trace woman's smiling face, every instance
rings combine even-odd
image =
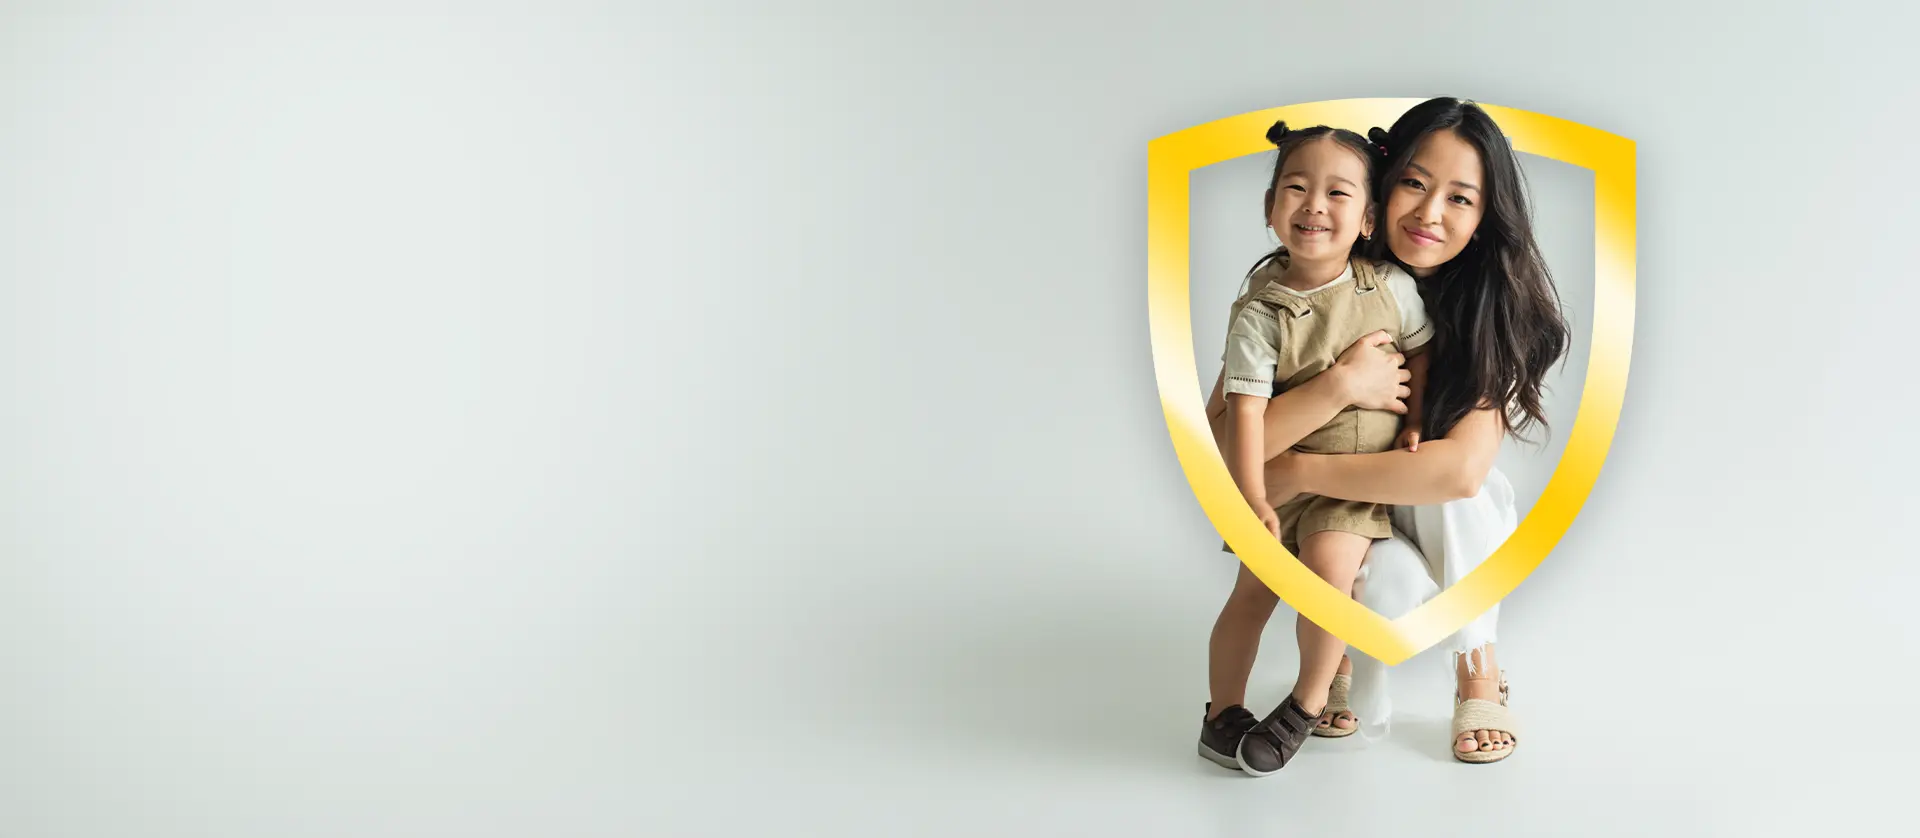
[[[1394,255],[1418,276],[1427,276],[1461,253],[1477,229],[1483,215],[1484,168],[1478,151],[1450,129],[1433,132],[1422,140],[1406,168],[1397,175],[1386,196],[1385,210],[1388,244]]]

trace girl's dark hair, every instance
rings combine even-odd
[[[1463,251],[1419,285],[1436,333],[1428,348],[1433,353],[1426,389],[1423,433],[1429,438],[1440,438],[1471,411],[1488,406],[1501,409],[1507,431],[1520,439],[1535,424],[1548,427],[1542,404],[1543,378],[1569,350],[1570,332],[1547,266],[1535,240],[1524,175],[1508,140],[1490,116],[1472,101],[1437,97],[1410,108],[1386,132],[1374,127],[1368,135],[1385,156],[1375,181],[1376,229],[1387,230],[1386,201],[1421,143],[1433,133],[1449,129],[1479,152],[1486,182],[1480,184],[1483,215],[1476,232]],[[1393,258],[1386,235],[1375,236],[1371,253],[1376,258]]]
[[[1266,138],[1277,147],[1277,153],[1268,188],[1269,195],[1274,190],[1289,155],[1295,150],[1313,141],[1330,138],[1356,153],[1364,162],[1368,182],[1376,182],[1384,153],[1379,145],[1352,131],[1320,125],[1304,129],[1289,129],[1283,121],[1278,121],[1267,130]],[[1283,245],[1270,252],[1257,261],[1249,271],[1249,276],[1286,252]],[[1357,239],[1350,252],[1352,258],[1362,258],[1370,245],[1366,239]]]

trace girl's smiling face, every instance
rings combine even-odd
[[[1483,216],[1484,166],[1476,148],[1449,129],[1434,132],[1422,140],[1406,168],[1391,183],[1386,197],[1385,218],[1389,248],[1417,276],[1429,276],[1439,267],[1459,255],[1472,238]]]
[[[1368,165],[1355,151],[1328,137],[1311,141],[1289,152],[1267,198],[1268,220],[1293,259],[1309,261],[1345,261],[1358,237],[1371,235],[1373,221],[1368,204]]]

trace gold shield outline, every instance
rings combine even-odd
[[[1391,621],[1336,591],[1295,559],[1260,524],[1233,482],[1207,423],[1193,351],[1189,280],[1189,183],[1192,170],[1272,148],[1264,132],[1277,119],[1298,126],[1327,124],[1359,131],[1387,126],[1421,99],[1368,98],[1321,101],[1259,110],[1210,122],[1152,140],[1148,147],[1148,297],[1150,338],[1160,399],[1178,460],[1206,516],[1249,569],[1297,611],[1360,651],[1392,666],[1438,643],[1507,596],[1545,559],[1573,522],[1595,484],[1616,431],[1627,382],[1634,317],[1636,250],[1636,151],[1632,140],[1549,115],[1482,103],[1518,150],[1592,170],[1595,194],[1595,281],[1592,343],[1581,400],[1564,453],[1540,499],[1509,539],[1471,574],[1406,615]]]

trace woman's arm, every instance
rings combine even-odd
[[[1350,403],[1342,375],[1323,373],[1300,386],[1281,393],[1268,400],[1264,408],[1261,438],[1263,463],[1289,448],[1328,422]],[[1217,444],[1223,453],[1228,451],[1228,401],[1223,395],[1223,380],[1218,380],[1207,405],[1208,420]]]
[[[1270,398],[1264,411],[1263,461],[1270,461],[1330,421],[1349,406],[1405,412],[1405,400],[1410,394],[1404,355],[1379,350],[1379,346],[1392,340],[1386,332],[1377,332],[1354,342],[1340,357],[1335,365],[1304,383]],[[1227,452],[1227,422],[1228,404],[1223,391],[1224,371],[1205,405],[1211,430],[1222,452]],[[1269,465],[1269,498],[1274,495]]]
[[[1290,453],[1269,463],[1266,482],[1270,498],[1290,498],[1299,492],[1381,504],[1428,505],[1477,495],[1498,454],[1505,426],[1499,411],[1485,408],[1468,413],[1441,439],[1421,442],[1419,451],[1397,450],[1374,454],[1320,455]]]

